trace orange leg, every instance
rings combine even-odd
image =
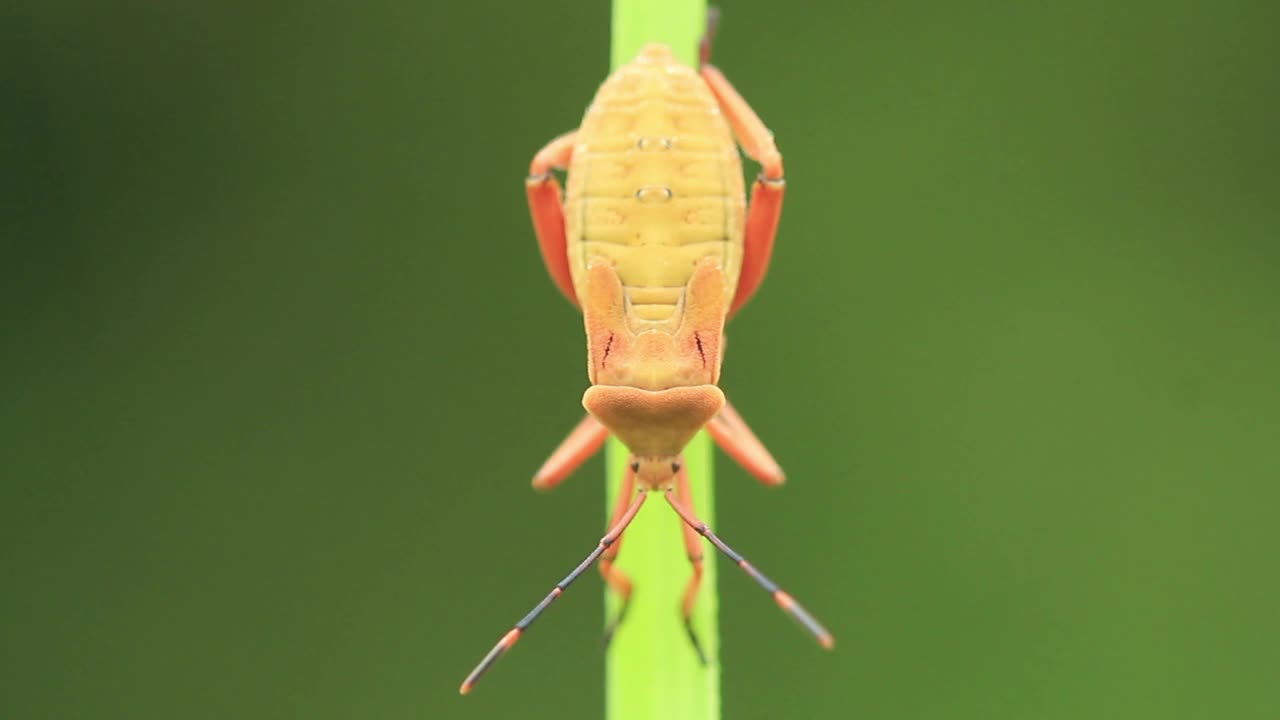
[[[771,454],[732,406],[727,401],[717,416],[712,419],[707,428],[713,439],[726,453],[763,484],[767,486],[777,486],[785,483],[785,474]]]
[[[718,7],[714,6],[708,6],[704,29],[704,34],[700,41],[699,53],[700,61],[700,65],[705,65],[709,63],[711,55],[714,37],[718,29],[720,18],[720,11]]]
[[[608,436],[608,429],[590,415],[586,415],[562,442],[536,473],[532,483],[535,490],[548,491],[556,487],[582,464],[602,447]]]
[[[709,57],[710,33],[714,30],[713,18],[709,17],[709,33],[703,44],[704,61],[700,72],[715,96],[745,154],[761,164],[761,173],[753,185],[749,213],[746,221],[744,257],[736,293],[730,309],[730,317],[755,293],[764,277],[770,260],[781,212],[785,186],[782,157],[776,147],[772,134],[745,100],[718,69],[705,62]]]
[[[534,156],[526,183],[526,192],[536,235],[544,262],[554,282],[572,303],[577,304],[568,262],[562,202],[562,191],[559,181],[550,173],[553,168],[563,169],[568,166],[573,150],[577,132],[572,131],[554,139]]]
[[[706,524],[696,517],[687,504],[677,500],[669,492],[664,494],[668,502],[686,524],[698,534],[704,537],[742,569],[759,585],[772,596],[781,609],[798,622],[809,632],[822,647],[829,649],[834,648],[834,639],[828,630],[789,594],[782,590],[780,586],[763,574],[710,530]]]
[[[688,582],[682,598],[682,616],[690,640],[702,664],[707,665],[706,655],[693,626],[693,612],[704,573],[704,562],[702,542],[697,532],[686,523],[682,529],[687,555],[692,567],[693,573]],[[694,506],[687,472],[680,458],[681,468],[678,472],[676,491],[680,503],[691,510]]]
[[[625,618],[632,593],[632,584],[628,576],[614,565],[622,544],[624,535],[620,534],[612,545],[600,556],[599,569],[602,575],[611,588],[621,596],[622,603],[617,615],[607,626],[604,635],[603,642],[606,648],[616,631]],[[627,508],[635,487],[635,472],[627,469],[610,522],[611,527],[619,521]]]
[[[763,280],[769,265],[781,213],[785,182],[780,175],[777,180],[762,176],[757,178],[753,186],[751,201],[745,228],[744,251],[738,286],[730,311],[731,317],[751,298]],[[779,158],[779,172],[782,163]]]
[[[731,84],[719,69],[709,64],[702,64],[700,73],[715,96],[738,141],[746,155],[761,164],[763,177],[780,181],[783,177],[782,158],[775,145],[773,135],[746,101]]]
[[[464,680],[460,688],[460,694],[467,694],[496,661],[514,645],[533,622],[585,571],[592,565],[616,542],[639,511],[647,498],[647,493],[641,492],[634,495],[620,518],[599,541],[595,549],[565,577],[527,614],[510,630],[501,638]]]

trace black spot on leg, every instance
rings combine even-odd
[[[703,368],[706,368],[707,362],[702,342],[700,336],[700,332],[695,331],[694,335],[696,346],[701,358]]]

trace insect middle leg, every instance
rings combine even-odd
[[[630,602],[633,586],[628,576],[614,565],[621,548],[624,533],[619,535],[616,539],[601,556],[598,567],[605,581],[621,597],[621,605],[617,615],[609,622],[604,633],[603,644],[607,647],[616,631],[625,618]],[[616,525],[628,508],[635,488],[635,473],[629,467],[625,473],[612,516],[609,523],[610,527]]]
[[[577,425],[555,450],[534,476],[532,484],[536,490],[548,491],[556,487],[602,447],[608,436],[608,429],[588,413]]]
[[[530,166],[529,176],[526,181],[526,193],[535,231],[543,259],[554,282],[572,303],[578,305],[573,285],[567,255],[561,184],[551,173],[552,169],[565,169],[571,161],[577,130],[556,137],[536,154]]]
[[[720,412],[708,423],[707,428],[713,439],[724,451],[765,486],[777,486],[785,483],[785,474],[773,456],[736,411],[730,403],[726,403]]]

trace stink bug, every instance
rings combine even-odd
[[[624,616],[632,584],[614,564],[625,529],[654,490],[661,493],[684,522],[684,540],[694,567],[681,610],[696,652],[703,655],[690,621],[701,574],[701,535],[738,565],[825,648],[834,647],[833,637],[808,611],[712,532],[695,514],[681,451],[704,426],[719,446],[766,486],[784,482],[782,469],[718,389],[725,321],[754,294],[768,266],[784,192],[783,164],[770,132],[719,70],[709,64],[709,32],[703,43],[698,71],[680,65],[667,47],[653,43],[602,83],[579,128],[550,141],[533,159],[525,189],[542,257],[555,284],[584,314],[591,386],[583,396],[586,415],[538,471],[532,483],[540,491],[554,488],[615,434],[630,450],[629,464],[607,532],[592,552],[498,642],[465,679],[459,691],[464,694],[572,582],[597,561],[607,583],[624,598],[622,610],[606,631],[606,640]],[[743,152],[762,166],[747,209],[737,138]],[[552,169],[568,169],[564,195]]]

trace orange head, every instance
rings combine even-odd
[[[630,449],[639,485],[647,490],[672,488],[680,456],[686,445],[725,405],[724,395],[715,384],[719,378],[728,290],[718,259],[707,257],[697,262],[680,302],[677,318],[673,323],[635,321],[628,314],[629,302],[616,268],[608,259],[596,258],[588,266],[582,298],[588,349],[588,374],[592,384],[583,397],[584,408]]]
[[[587,411],[604,425],[626,445],[635,458],[638,484],[649,489],[668,489],[678,468],[678,457],[695,434],[707,424],[725,404],[725,397],[718,387],[709,384],[660,390],[645,390],[628,386],[594,385],[584,393],[583,404]]]

